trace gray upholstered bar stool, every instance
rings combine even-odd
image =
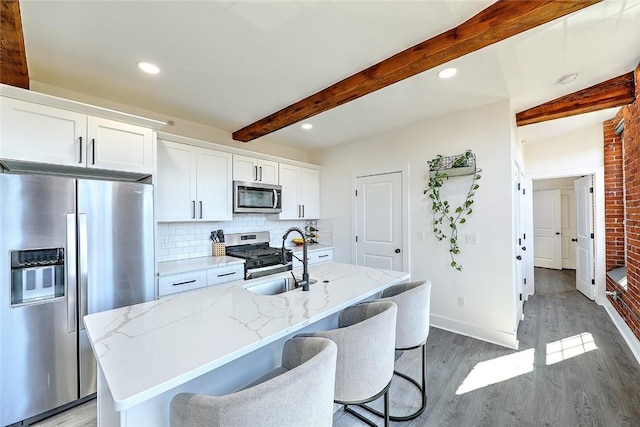
[[[384,395],[385,409],[383,416],[388,413],[388,391],[393,375],[395,355],[394,345],[395,341],[397,308],[395,303],[388,301],[375,301],[361,304],[344,309],[340,316],[338,329],[302,335],[329,338],[337,344],[338,350],[334,402],[344,405],[346,411],[368,424],[375,427],[375,423],[358,413],[349,409],[347,405],[355,405],[370,402]],[[385,417],[385,427],[389,422],[388,417]]]
[[[309,426],[331,426],[333,419],[333,401],[337,348],[331,340],[320,338],[296,338],[287,341],[284,346],[282,356],[282,366],[269,374],[264,382],[225,396],[211,396],[202,394],[184,393],[177,394],[172,400],[170,408],[170,427],[205,427],[240,426],[265,427],[282,426],[292,427]]]
[[[422,356],[422,380],[420,385],[416,380],[405,374],[394,370],[394,374],[412,383],[421,392],[421,407],[415,412],[406,416],[388,415],[392,421],[406,421],[416,418],[424,412],[427,403],[426,388],[426,343],[429,332],[430,301],[431,281],[421,281],[396,285],[384,290],[380,301],[392,301],[397,305],[398,309],[396,328],[396,340],[395,344],[396,350],[402,351],[421,348]],[[364,405],[359,405],[365,409],[379,416],[385,416],[381,412]]]

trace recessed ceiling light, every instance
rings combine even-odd
[[[313,128],[313,125],[309,123],[306,123],[301,125],[301,128],[305,130],[309,130]]]
[[[160,71],[159,67],[153,64],[145,62],[138,62],[138,67],[143,71],[150,74],[158,74]]]
[[[457,69],[455,68],[447,68],[442,70],[438,73],[438,77],[442,79],[445,79],[453,77],[457,73]]]
[[[568,84],[576,80],[578,76],[578,73],[573,73],[565,75],[558,79],[558,83],[561,84]]]

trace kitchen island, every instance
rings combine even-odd
[[[291,275],[284,273],[249,281],[238,281],[175,295],[155,301],[86,316],[84,321],[98,364],[98,418],[100,426],[161,426],[169,423],[169,403],[174,395],[181,392],[197,392],[211,394],[225,394],[235,391],[279,365],[281,348],[285,340],[297,333],[337,327],[337,315],[343,309],[365,299],[375,298],[383,289],[410,279],[407,273],[331,262],[310,266],[310,278],[317,280],[308,293],[299,289],[272,296],[256,294],[245,288]]]

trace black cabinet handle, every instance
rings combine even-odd
[[[401,249],[400,248],[396,248],[394,252],[397,253],[401,253]]]
[[[188,284],[197,282],[196,281],[196,279],[192,280],[183,282],[174,283],[171,285],[175,286],[178,286]]]
[[[82,137],[79,137],[79,162],[77,163],[82,163],[83,152],[82,145]]]
[[[92,139],[92,165],[95,165],[95,160],[96,144],[95,139]]]
[[[572,238],[571,240],[572,242],[576,242],[579,240],[576,238]]]
[[[237,274],[237,272],[235,271],[233,272],[231,272],[222,274],[218,274],[217,277],[221,277],[233,275]]]
[[[555,235],[560,235],[561,233],[560,232],[556,232]]]
[[[196,202],[194,201],[192,201],[192,218],[195,219],[196,217]]]
[[[522,260],[522,256],[518,255],[516,257],[517,260]]]
[[[319,255],[318,258],[322,258],[330,256],[327,254],[324,255]]]
[[[523,246],[521,249],[524,251],[526,251],[526,247]]]

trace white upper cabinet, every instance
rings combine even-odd
[[[23,101],[11,98],[0,97],[1,108],[0,147],[0,158],[33,162],[50,163],[68,166],[84,166],[86,162],[86,150],[87,116],[83,114]]]
[[[87,166],[89,167],[130,172],[151,173],[153,160],[152,152],[153,142],[153,133],[151,129],[106,119],[88,116],[88,134],[90,149],[87,153]]]
[[[319,194],[320,190],[319,175],[319,170],[300,167],[300,187],[299,200],[302,207],[302,217],[306,219],[318,219],[320,212],[320,198]]]
[[[83,167],[144,174],[152,174],[152,152],[154,132],[148,128],[95,117],[67,110],[6,97],[1,97],[2,129],[0,135],[0,158],[65,166]]]
[[[279,219],[283,220],[296,219],[315,219],[319,218],[319,171],[315,169],[306,168],[280,163],[280,184],[282,187],[282,211],[279,215]]]
[[[223,220],[232,220],[232,205],[233,197],[232,193],[233,189],[232,182],[232,154],[206,149],[200,149],[197,154],[197,176],[198,220],[206,221]]]
[[[156,217],[158,222],[187,221],[215,221],[232,220],[232,154],[168,141],[159,140],[157,153],[156,196]]]
[[[277,162],[238,155],[233,155],[233,180],[253,182],[258,182],[277,185],[279,181],[278,172],[278,164]]]
[[[193,221],[195,217],[196,185],[196,159],[197,153],[195,148],[187,145],[158,140],[157,157],[157,172],[155,178],[156,217],[157,221]]]

